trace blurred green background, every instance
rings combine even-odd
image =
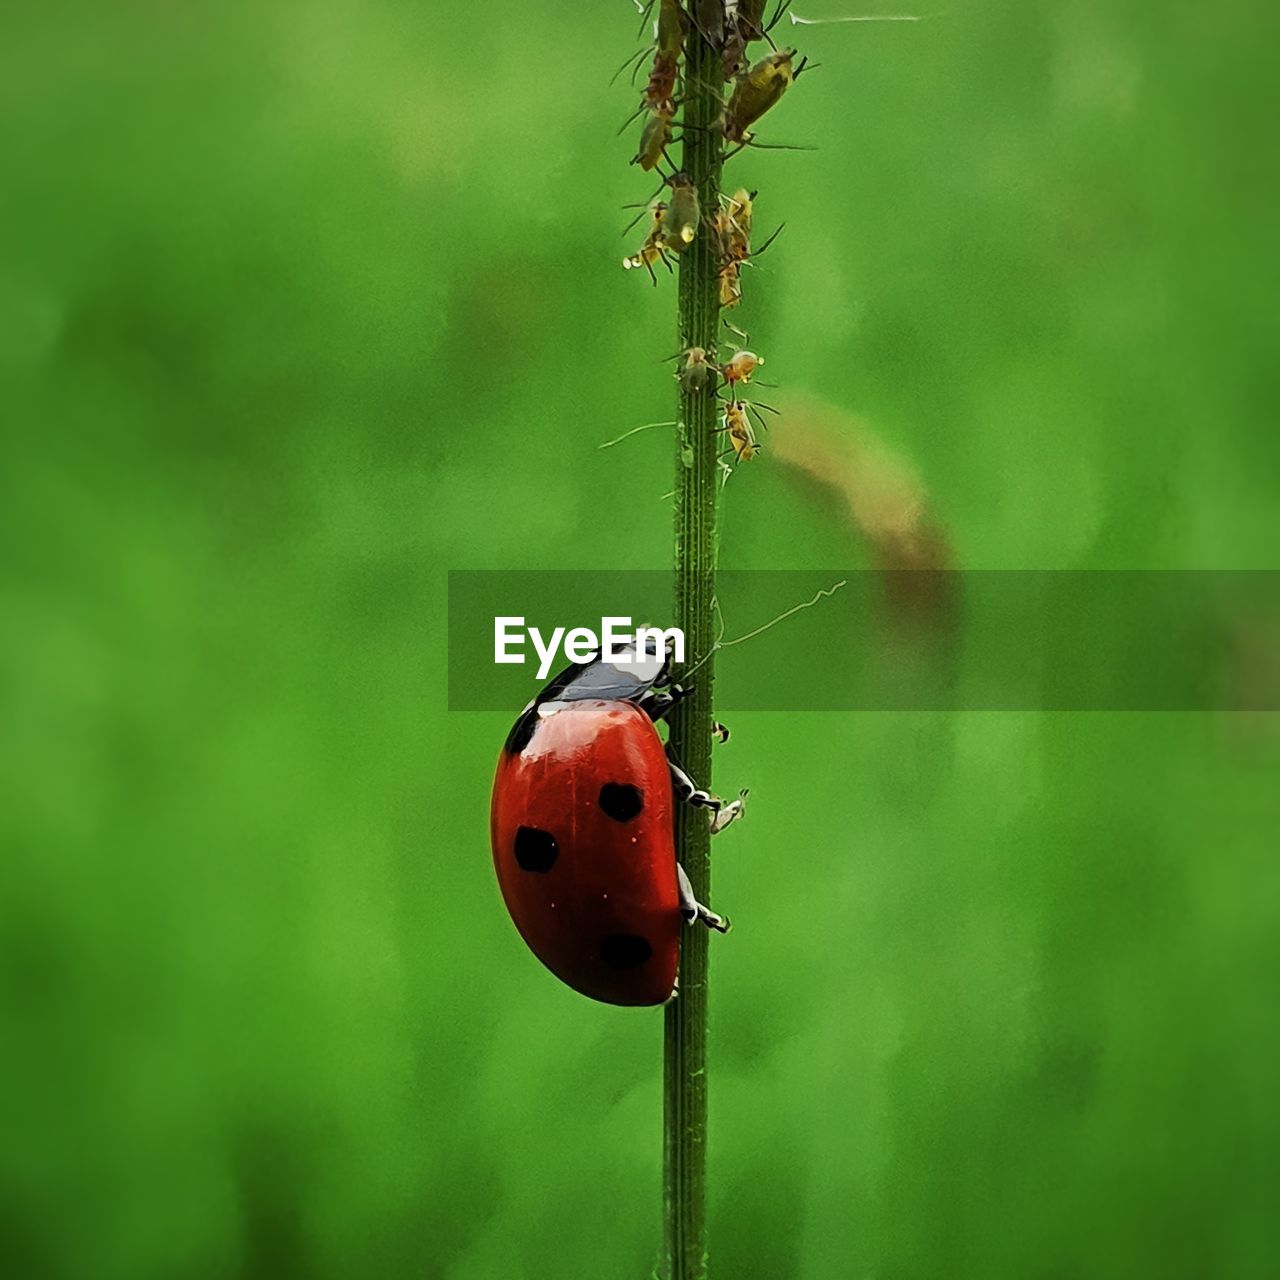
[[[650,194],[616,131],[632,95],[608,77],[634,46],[633,6],[330,0],[174,5],[143,1],[8,8],[0,60],[0,375],[3,379],[0,789],[0,1254],[13,1277],[438,1277],[456,1280],[647,1277],[659,1236],[660,1016],[589,1004],[541,971],[511,928],[491,875],[486,828],[490,772],[510,715],[445,713],[445,574],[449,568],[655,568],[669,559],[670,441],[654,431],[602,454],[595,444],[671,412],[674,290],[621,271],[621,204]],[[1278,737],[1273,719],[1215,714],[741,715],[716,765],[722,790],[750,784],[754,808],[720,848],[714,901],[739,927],[714,945],[711,1234],[719,1278],[1274,1277],[1277,1249]],[[745,153],[732,180],[759,187],[759,225],[788,230],[750,276],[740,320],[784,388],[836,405],[915,476],[955,563],[968,568],[1277,568],[1275,12],[1258,3],[1168,6],[1145,0],[957,2],[920,23],[795,29],[818,62],[768,122],[768,141],[821,144],[818,154]],[[876,548],[797,464],[766,454],[728,488],[722,560],[733,567],[854,568],[876,563]]]

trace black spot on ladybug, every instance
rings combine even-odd
[[[535,827],[520,826],[515,837],[514,854],[518,865],[525,871],[536,873],[547,873],[557,861],[559,849],[556,840],[550,833]]]
[[[603,940],[600,947],[600,955],[606,964],[613,968],[622,970],[635,968],[645,963],[652,955],[652,947],[645,938],[635,935],[610,935]]]
[[[622,823],[628,822],[639,814],[643,808],[643,792],[638,788],[630,784],[611,782],[603,785],[599,793],[598,802],[601,809],[611,818]]]

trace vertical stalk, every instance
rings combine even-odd
[[[664,1031],[664,1182],[666,1280],[703,1280],[706,1274],[705,1181],[707,1124],[708,931],[697,926],[683,931],[679,996],[666,1007]],[[714,381],[702,390],[681,392],[675,492],[675,613],[691,662],[709,653],[714,642],[713,598],[717,544],[717,402]],[[718,265],[706,220],[718,207],[722,137],[710,129],[723,105],[715,86],[722,82],[719,54],[691,22],[686,43],[683,116],[685,123],[682,166],[697,186],[705,223],[679,262],[679,340],[681,348],[703,347],[714,362],[719,324]],[[713,659],[707,659],[694,677],[695,692],[677,708],[670,728],[675,757],[704,788],[710,785]],[[676,852],[700,901],[710,902],[710,832],[705,812],[677,804]]]

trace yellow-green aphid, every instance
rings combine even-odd
[[[724,428],[727,432],[734,452],[739,461],[751,461],[759,448],[743,402],[734,400],[726,403],[724,419]]]
[[[732,258],[723,264],[719,272],[719,300],[722,308],[729,309],[738,306],[742,299],[741,274],[741,262]]]
[[[656,35],[656,48],[659,53],[678,58],[683,49],[688,29],[688,21],[679,0],[661,0]]]
[[[661,238],[663,220],[668,206],[666,202],[661,200],[655,200],[648,206],[649,222],[646,232],[645,244],[658,243]]]
[[[692,347],[679,354],[683,362],[675,375],[683,392],[690,393],[700,392],[706,389],[709,383],[714,381],[715,374],[705,349],[700,347]]]
[[[660,261],[671,270],[662,241],[663,218],[668,207],[665,202],[655,201],[650,207],[651,223],[645,239],[639,251],[635,254],[622,260],[623,269],[645,268],[656,285],[657,279],[653,266]]]
[[[765,363],[764,358],[749,351],[742,350],[735,353],[728,362],[721,366],[720,371],[727,385],[746,384],[756,370]]]
[[[700,221],[700,206],[696,187],[687,173],[678,172],[667,181],[672,193],[662,220],[662,239],[665,247],[675,253],[681,253],[695,238]]]
[[[727,198],[720,216],[720,232],[722,253],[725,258],[744,260],[750,256],[750,236],[755,192],[740,188],[732,197]]]
[[[721,120],[721,125],[725,138],[731,142],[743,142],[748,129],[778,102],[803,67],[792,67],[797,50],[786,49],[771,54],[754,64],[738,79]]]
[[[750,236],[755,192],[740,188],[732,197],[720,197],[724,203],[712,220],[716,235],[717,253],[720,263],[718,274],[720,306],[726,309],[736,307],[742,301],[741,263],[750,257]]]
[[[652,171],[662,159],[672,134],[672,122],[675,110],[674,103],[667,101],[652,109],[642,131],[637,153],[631,160],[631,164],[639,164],[643,171]]]

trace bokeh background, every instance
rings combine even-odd
[[[485,827],[491,768],[510,715],[446,713],[445,581],[448,568],[656,568],[669,561],[670,440],[655,430],[602,453],[597,443],[671,412],[674,290],[620,270],[622,204],[650,195],[616,129],[632,99],[609,75],[636,45],[633,5],[325,0],[177,5],[125,0],[8,8],[0,50],[0,460],[0,753],[0,1253],[15,1278],[406,1277],[531,1280],[648,1277],[659,1233],[660,1016],[593,1005],[557,985],[519,944],[493,884]],[[1279,1233],[1277,727],[1266,715],[926,713],[742,715],[717,764],[720,787],[752,786],[753,810],[719,850],[714,900],[739,926],[714,946],[711,1228],[717,1277],[1238,1278],[1274,1276]],[[739,156],[734,179],[759,188],[759,225],[788,229],[749,277],[740,319],[796,410],[727,490],[722,561],[731,567],[845,569],[895,562],[1048,569],[1277,568],[1275,12],[1244,0],[1211,7],[1135,0],[956,0],[920,23],[795,29],[818,62],[768,122],[767,139],[822,148]]]

